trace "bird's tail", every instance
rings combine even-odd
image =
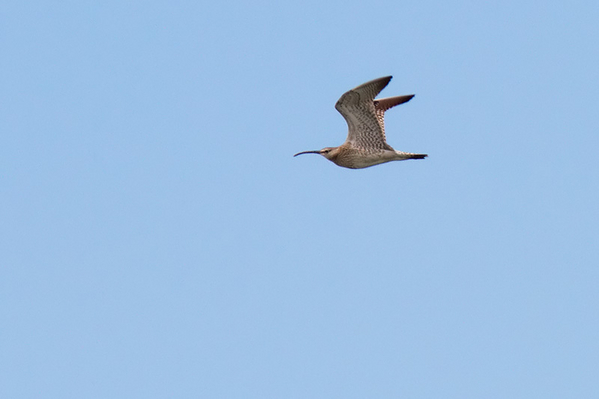
[[[429,155],[425,154],[420,154],[405,152],[399,151],[395,151],[395,155],[392,156],[392,160],[397,160],[402,161],[400,160],[419,159],[423,159],[427,157]]]

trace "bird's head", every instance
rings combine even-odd
[[[319,154],[330,160],[336,156],[336,152],[335,150],[339,147],[326,147],[320,150],[310,151],[306,151],[295,154],[294,157],[303,154],[311,154],[311,153],[315,154]]]

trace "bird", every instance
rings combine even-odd
[[[394,150],[386,141],[384,122],[384,113],[391,108],[409,101],[413,98],[414,94],[380,99],[374,99],[391,81],[392,75],[372,80],[356,87],[343,94],[336,103],[335,108],[345,119],[348,125],[348,133],[346,141],[338,147],[326,147],[320,150],[298,152],[294,157],[304,154],[319,154],[339,166],[352,169],[361,169],[392,161],[399,161],[411,159],[424,159],[429,155],[398,151]]]

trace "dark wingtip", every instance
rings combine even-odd
[[[405,95],[385,98],[374,100],[374,106],[379,110],[386,111],[396,106],[408,102],[414,97],[414,93],[409,95]]]

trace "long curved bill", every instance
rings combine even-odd
[[[312,153],[316,154],[320,154],[320,151],[318,150],[314,151],[308,151],[300,152],[294,155],[294,157],[295,157],[302,154],[308,154]]]

